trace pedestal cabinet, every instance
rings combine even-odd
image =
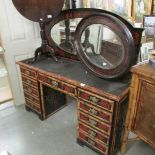
[[[21,74],[23,85],[24,94],[25,98],[25,108],[28,110],[33,110],[35,112],[40,116],[41,116],[40,98],[39,91],[37,76],[37,72],[35,70],[31,69],[30,68],[25,66],[21,66]]]
[[[126,153],[125,152],[125,149],[127,144],[129,131],[132,131],[136,133],[138,137],[147,143],[155,147],[155,68],[153,68],[150,64],[146,63],[147,64],[143,64],[135,66],[131,70],[133,74],[132,79],[132,81],[130,89],[130,98],[128,112],[127,116],[126,125],[125,135],[123,139],[122,148],[122,154]]]

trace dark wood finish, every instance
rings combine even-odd
[[[107,79],[112,79],[117,78],[126,74],[132,65],[136,63],[135,61],[135,57],[133,57],[137,54],[135,52],[134,41],[132,35],[128,28],[117,18],[114,17],[110,15],[104,14],[100,14],[102,15],[95,15],[89,16],[85,18],[78,24],[75,34],[75,46],[78,53],[78,55],[80,59],[90,71],[91,72],[100,77]],[[94,24],[101,24],[104,26],[105,26],[110,29],[120,38],[124,48],[124,55],[123,59],[120,63],[120,64],[111,69],[105,69],[99,66],[99,67],[92,62],[92,61],[85,53],[85,52],[80,45],[81,45],[81,37],[83,33],[83,32],[89,25],[93,25]]]
[[[45,20],[48,19],[48,15],[51,15],[52,17],[52,18],[56,16],[61,12],[64,2],[64,0],[57,0],[59,1],[51,0],[36,0],[38,1],[34,0],[12,0],[14,5],[15,5],[16,8],[22,15],[30,20],[37,22],[41,21],[39,20],[41,19]]]
[[[125,126],[125,132],[121,149],[122,154],[125,154],[125,151],[128,140],[128,137],[129,131],[133,131],[137,134],[138,138],[143,140],[147,143],[155,147],[155,128],[154,124],[155,116],[155,110],[154,112],[155,106],[155,83],[154,85],[155,79],[155,70],[150,64],[146,63],[144,64],[138,65],[133,67],[131,71],[132,71],[133,75],[132,80],[130,91],[130,97],[128,110],[126,122]]]
[[[74,61],[67,59],[61,58],[62,63],[50,60],[43,56],[39,61],[35,63],[29,64],[29,60],[17,63],[21,66],[21,70],[23,78],[23,82],[25,98],[26,101],[25,106],[27,110],[31,110],[39,114],[40,119],[46,119],[54,113],[65,106],[66,106],[66,99],[65,94],[69,95],[77,99],[77,115],[78,113],[77,138],[79,143],[87,146],[101,154],[114,155],[119,147],[123,125],[123,118],[125,118],[125,109],[127,102],[129,79],[124,79],[113,81],[107,81],[97,77],[92,74],[88,73],[83,66],[80,61]],[[30,85],[27,79],[31,79],[32,74],[25,76],[26,69],[37,76],[31,80],[33,81],[37,81],[38,85],[33,86],[33,83]],[[30,93],[26,91],[31,88],[32,92]],[[36,96],[36,93],[39,93],[39,96]]]
[[[135,51],[135,60],[136,62],[139,53],[141,38],[143,29],[141,28],[136,28],[132,26],[129,22],[120,16],[112,12],[111,12],[104,10],[89,8],[78,8],[80,9],[75,9],[65,10],[63,11],[55,18],[48,24],[46,26],[46,31],[49,44],[54,50],[56,55],[63,57],[69,58],[71,59],[78,60],[77,56],[73,54],[71,54],[63,50],[59,47],[58,46],[51,37],[51,30],[54,26],[56,24],[60,22],[61,21],[69,19],[80,18],[84,18],[91,15],[99,15],[106,14],[111,15],[115,17],[125,24],[127,28],[128,28],[132,35],[134,40],[134,45],[136,50]]]

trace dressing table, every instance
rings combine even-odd
[[[22,79],[25,98],[25,106],[28,111],[33,111],[37,113],[42,120],[48,118],[49,116],[65,106],[66,106],[66,94],[73,97],[77,99],[77,113],[78,117],[77,124],[77,140],[81,145],[85,144],[93,148],[98,152],[102,154],[114,154],[118,149],[120,144],[121,132],[123,128],[123,124],[127,107],[128,99],[128,88],[130,80],[126,79],[118,81],[110,81],[104,80],[95,76],[87,71],[80,62],[73,60],[68,61],[68,59],[61,58],[62,63],[56,62],[46,58],[42,58],[41,60],[33,64],[27,64],[27,60],[19,63],[21,70]]]
[[[69,95],[77,100],[77,143],[82,146],[85,145],[102,155],[114,155],[119,149],[124,128],[124,122],[126,115],[128,102],[130,78],[129,70],[132,65],[136,63],[137,58],[139,51],[142,29],[133,27],[128,21],[116,14],[104,10],[94,9],[75,9],[75,2],[74,0],[72,9],[61,11],[63,5],[63,1],[58,2],[47,0],[43,2],[39,1],[38,2],[35,7],[34,14],[29,14],[24,7],[31,4],[25,2],[23,7],[20,0],[13,0],[13,2],[19,12],[30,20],[40,22],[42,45],[35,52],[35,56],[34,58],[18,62],[21,70],[21,74],[25,99],[25,106],[26,110],[35,112],[39,117],[42,120],[46,119],[66,105],[66,95]],[[47,7],[47,1],[53,4],[52,8]],[[58,4],[60,8],[54,9]],[[41,3],[43,7],[39,8]],[[33,6],[29,6],[32,10]],[[29,0],[30,3],[34,1]]]

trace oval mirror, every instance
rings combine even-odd
[[[51,38],[54,44],[66,52],[68,52],[72,54],[76,54],[76,52],[73,44],[74,40],[74,37],[75,31],[79,22],[81,21],[81,18],[75,18],[77,19],[72,19],[64,20],[54,25],[54,27],[52,27],[50,35],[51,35]]]
[[[120,65],[123,59],[124,59],[125,49],[124,51],[124,46],[119,36],[112,30],[106,26],[101,24],[93,24],[89,26],[88,26],[84,32],[83,31],[81,39],[82,49],[87,58],[95,65],[101,68],[106,69],[111,69],[115,68]]]
[[[110,79],[117,78],[121,76],[127,72],[131,66],[134,60],[135,52],[133,38],[130,31],[128,29],[123,23],[116,18],[110,15],[104,14],[100,15],[93,15],[86,18],[81,21],[78,26],[75,35],[75,46],[79,57],[87,68],[93,73],[94,73],[98,76],[106,79]]]

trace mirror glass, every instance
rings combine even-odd
[[[89,25],[83,32],[81,38],[81,46],[84,53],[89,60],[90,61],[95,65],[103,69],[111,69],[115,68],[119,65],[120,65],[124,58],[124,54],[125,52],[123,44],[121,40],[117,34],[112,30],[106,26],[105,26],[101,24],[92,24],[94,25]]]
[[[73,45],[74,39],[74,35],[76,28],[78,24],[81,20],[83,18],[78,18],[74,19],[64,20],[60,22],[55,25],[54,26],[51,30],[51,37],[58,47],[67,52],[74,54],[76,54],[76,52]]]

